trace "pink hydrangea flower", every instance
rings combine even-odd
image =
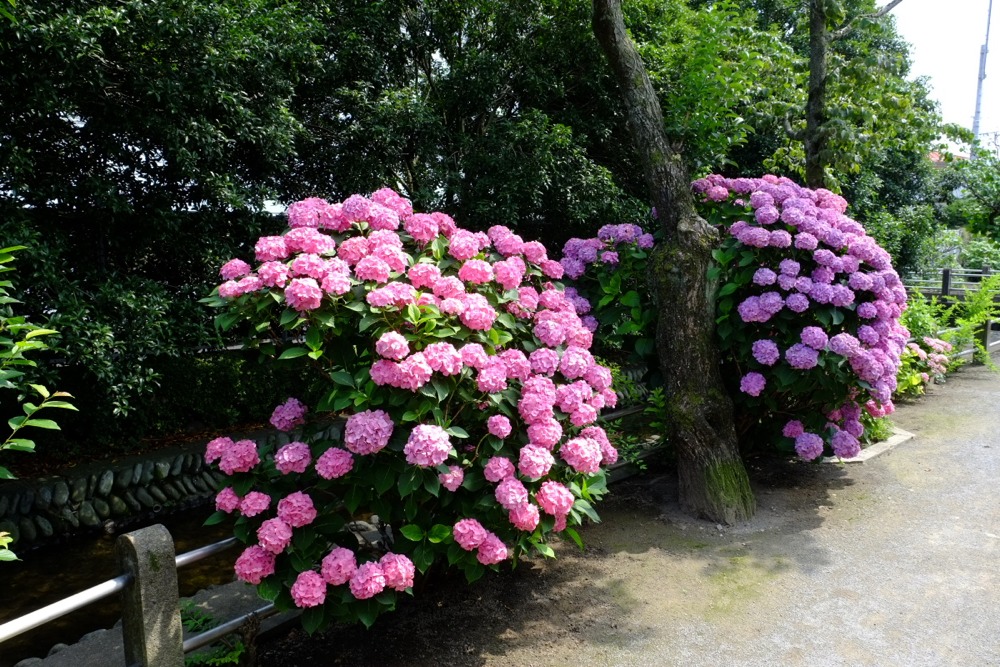
[[[509,418],[503,415],[493,415],[487,419],[487,424],[489,432],[496,437],[503,439],[510,435],[512,428]]]
[[[490,458],[484,468],[484,475],[487,480],[491,482],[499,482],[514,475],[515,471],[514,465],[509,459],[504,457],[495,456]]]
[[[326,480],[341,478],[353,469],[354,460],[351,453],[343,449],[332,447],[324,452],[317,460],[315,466],[318,475]]]
[[[471,259],[464,262],[458,272],[458,276],[460,280],[477,285],[481,285],[490,282],[493,278],[493,268],[489,262],[485,262],[480,259]]]
[[[290,252],[300,252],[314,254],[328,254],[334,251],[336,244],[331,237],[313,228],[297,228],[289,231],[284,236],[285,245]]]
[[[451,465],[447,473],[439,473],[438,478],[441,485],[451,492],[455,492],[462,484],[464,480],[464,473],[463,469],[455,465]]]
[[[276,407],[270,418],[270,423],[279,430],[288,432],[304,423],[304,418],[308,408],[296,398],[289,398],[286,402]]]
[[[287,265],[281,262],[272,262],[264,262],[258,269],[258,275],[263,285],[269,287],[274,287],[283,288],[286,284],[289,278],[290,271]]]
[[[304,608],[319,606],[325,601],[326,593],[326,583],[320,574],[314,571],[308,570],[299,573],[290,590],[294,603],[297,607]]]
[[[456,375],[462,371],[463,365],[462,357],[452,344],[447,342],[439,342],[428,345],[423,352],[425,359],[432,370],[446,376]]]
[[[459,352],[465,365],[477,369],[481,369],[485,367],[489,360],[489,356],[481,344],[477,343],[467,343],[460,348]]]
[[[497,393],[501,392],[507,388],[507,379],[506,368],[502,362],[494,357],[480,371],[477,376],[477,386],[479,390],[485,393]]]
[[[321,575],[328,584],[336,586],[349,582],[357,569],[354,551],[341,547],[336,547],[324,557],[321,563]]]
[[[527,430],[527,434],[530,442],[551,450],[559,441],[562,437],[563,431],[561,424],[553,418],[539,421],[530,425]]]
[[[495,497],[498,503],[507,510],[510,510],[517,506],[528,502],[528,492],[524,485],[515,476],[508,476],[499,483],[495,490]]]
[[[538,507],[530,503],[525,503],[515,507],[509,511],[508,517],[511,523],[520,530],[527,532],[531,532],[536,529],[540,521],[540,515]]]
[[[388,414],[381,410],[367,410],[350,416],[345,426],[344,437],[344,443],[346,448],[353,453],[361,455],[368,455],[376,453],[387,445],[393,431],[394,425]]]
[[[285,239],[280,236],[260,237],[255,246],[255,256],[258,261],[264,262],[282,260],[286,259],[290,253],[285,243]]]
[[[383,591],[386,585],[386,578],[382,569],[378,563],[374,562],[366,562],[356,569],[350,580],[350,589],[352,594],[355,598],[360,600],[369,599],[377,595]]]
[[[220,459],[226,450],[233,446],[234,442],[228,437],[223,436],[213,439],[207,443],[204,457],[205,463],[212,463]]]
[[[547,481],[542,483],[535,496],[536,501],[542,510],[551,515],[556,516],[566,516],[570,511],[575,501],[572,493],[565,486],[558,482],[554,481]]]
[[[414,427],[404,448],[404,453],[407,462],[413,465],[423,467],[434,467],[444,462],[448,457],[452,448],[449,436],[442,428],[436,425],[421,424]]]
[[[577,437],[569,440],[561,446],[559,452],[561,457],[577,472],[593,474],[600,470],[602,455],[600,444],[594,439],[583,437]]]
[[[251,272],[251,267],[245,261],[238,259],[232,259],[224,264],[220,269],[220,273],[223,279],[228,280],[238,279],[247,275]]]
[[[231,513],[240,506],[240,498],[235,492],[232,487],[226,487],[217,493],[215,500],[215,505],[217,510],[227,513]]]
[[[492,533],[489,533],[477,549],[477,560],[484,565],[491,565],[499,563],[507,559],[508,555],[508,551],[506,546],[501,539]]]
[[[355,276],[360,280],[367,281],[373,281],[379,283],[384,283],[388,281],[391,272],[391,268],[388,263],[378,257],[369,255],[360,259],[354,267]]]
[[[487,537],[488,533],[481,523],[474,519],[468,518],[457,521],[453,527],[452,535],[455,541],[461,548],[467,551],[471,551],[477,549]]]
[[[473,258],[480,252],[481,248],[479,241],[475,234],[466,230],[459,229],[454,232],[449,239],[449,255],[460,261],[465,261]]]
[[[256,491],[250,491],[240,502],[240,511],[244,516],[249,517],[256,516],[268,510],[270,506],[271,500],[270,496],[264,493]]]
[[[241,581],[255,585],[260,584],[264,578],[274,573],[275,569],[275,554],[258,545],[252,545],[245,549],[237,559],[234,567],[236,575]]]
[[[437,223],[433,216],[428,214],[414,214],[406,218],[404,225],[404,229],[418,242],[422,244],[426,244],[435,238],[439,232]]]
[[[278,449],[274,456],[275,466],[279,472],[286,475],[292,473],[303,473],[308,467],[312,460],[311,452],[309,446],[303,442],[295,441],[287,444]]]
[[[521,448],[519,454],[518,471],[524,476],[530,479],[538,479],[543,477],[548,474],[552,466],[555,462],[554,458],[550,451],[544,447],[532,444],[528,444]]]
[[[241,440],[234,443],[224,451],[219,462],[219,467],[221,471],[228,475],[236,473],[248,472],[255,466],[261,462],[258,454],[256,442],[249,440]]]
[[[394,331],[390,331],[382,334],[375,344],[376,352],[382,357],[395,360],[400,360],[406,357],[410,351],[408,341],[400,334]]]
[[[291,308],[300,312],[305,312],[316,309],[321,305],[323,293],[315,279],[311,278],[293,278],[284,291],[286,301]]]
[[[533,372],[540,374],[551,376],[557,370],[559,363],[559,354],[554,350],[544,347],[539,347],[530,353],[529,360]]]
[[[274,554],[279,554],[289,545],[292,537],[292,527],[281,519],[277,518],[273,518],[264,521],[258,529],[257,534],[258,540],[261,546],[268,551]]]
[[[415,571],[414,563],[405,555],[391,553],[387,553],[380,559],[379,563],[385,578],[385,587],[398,591],[404,591],[413,586]]]
[[[310,496],[300,491],[295,491],[279,501],[277,508],[277,517],[294,528],[303,527],[313,522],[317,515],[317,511]]]
[[[433,369],[429,365],[423,352],[417,352],[398,363],[395,381],[397,386],[415,392],[429,382],[433,373]]]
[[[428,288],[432,288],[434,284],[441,276],[441,272],[437,265],[428,263],[416,263],[408,270],[407,275],[411,284],[417,289]]]

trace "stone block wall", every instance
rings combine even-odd
[[[113,462],[100,462],[69,470],[62,474],[43,478],[0,482],[0,529],[15,537],[11,547],[15,552],[58,541],[70,536],[101,531],[112,533],[129,524],[153,515],[163,514],[208,502],[223,484],[224,477],[204,464],[202,456],[203,444],[195,447],[154,452],[142,457],[132,457]]]

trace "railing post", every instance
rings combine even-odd
[[[121,570],[132,575],[134,582],[123,591],[123,607],[122,626],[126,664],[144,667],[184,667],[183,641],[174,546],[171,535],[164,526],[158,524],[119,536],[115,546],[116,553]]]
[[[987,356],[989,355],[990,338],[992,325],[992,320],[986,320],[983,325],[982,329],[978,332],[981,344],[984,351]]]
[[[941,296],[948,296],[949,294],[951,283],[951,270],[948,268],[943,268],[942,271]]]

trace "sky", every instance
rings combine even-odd
[[[974,118],[981,46],[985,43],[989,0],[905,0],[893,10],[899,34],[911,44],[912,74],[916,76],[924,75],[930,78],[932,97],[940,103],[940,110],[945,122],[955,123],[971,129]],[[994,3],[981,109],[980,134],[1000,132],[1000,0]]]

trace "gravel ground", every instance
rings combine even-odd
[[[260,647],[260,664],[266,667],[341,665],[392,667],[432,665],[515,667],[578,665],[876,666],[1000,665],[1000,580],[995,563],[1000,553],[1000,374],[970,366],[930,393],[929,397],[899,408],[894,422],[917,437],[866,463],[849,465],[770,462],[750,467],[760,509],[752,522],[729,528],[692,520],[677,511],[676,486],[668,470],[653,471],[617,486],[600,509],[605,522],[585,528],[586,553],[562,543],[557,561],[535,561],[468,586],[461,581],[444,581],[366,630],[352,627],[311,638],[298,631]]]

